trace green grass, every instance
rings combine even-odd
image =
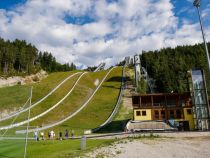
[[[16,85],[16,86],[0,88],[0,110],[6,110],[4,109],[10,110],[14,110],[14,108],[18,108],[22,106],[27,100],[30,94],[30,88],[31,87],[27,86]]]
[[[103,133],[116,132],[120,132],[124,131],[125,126],[129,119],[130,120],[133,116],[133,110],[132,110],[128,108],[123,106],[121,102],[121,104],[120,107],[112,122],[105,127],[98,131],[98,133]]]
[[[98,131],[98,133],[102,133],[115,132],[120,132],[124,131],[124,129],[128,120],[132,119],[133,115],[133,109],[131,109],[123,105],[122,100],[118,111],[113,119],[113,120],[110,124]],[[127,66],[125,69],[125,73],[126,81],[132,81],[133,77],[133,70],[128,68]]]
[[[68,80],[63,84],[52,94],[46,99],[42,102],[33,108],[31,109],[31,113],[30,117],[33,117],[43,112],[48,109],[55,104],[67,94],[72,87],[75,82],[78,78],[80,74],[78,74]],[[28,111],[24,112],[19,115],[14,123],[20,122],[26,120],[28,115]],[[0,126],[2,126],[9,125],[12,121],[14,118],[13,116],[13,118],[0,122]]]
[[[57,140],[51,140],[35,142],[34,140],[29,141],[27,149],[27,157],[32,158],[60,158],[69,158],[78,157],[83,155],[86,153],[91,151],[97,147],[100,147],[105,145],[109,145],[115,141],[113,140],[104,139],[102,140],[91,140],[87,140],[86,150],[80,150],[80,146],[81,140],[65,140],[61,141]],[[0,157],[5,158],[22,158],[24,153],[24,141],[22,140],[6,140],[2,141],[1,139],[0,144]]]
[[[113,110],[117,100],[119,93],[120,89],[122,72],[122,68],[115,68],[108,76],[106,80],[102,85],[102,86],[95,95],[86,107],[78,114],[71,119],[67,121],[62,124],[47,130],[46,130],[45,134],[46,132],[52,129],[53,130],[57,133],[60,131],[65,131],[65,129],[71,130],[73,129],[75,133],[75,135],[79,135],[83,134],[84,130],[87,129],[92,129],[97,127],[103,123],[109,117]]]
[[[32,101],[33,103],[37,101],[47,94],[63,80],[71,74],[75,72],[76,71],[73,71],[69,72],[57,72],[49,74],[47,78],[44,79],[40,82],[34,84],[22,85],[16,85],[16,86],[0,88],[0,110],[6,109],[10,110],[16,108],[22,107],[23,105],[29,97],[30,95],[30,86],[33,86],[33,97]]]
[[[96,88],[96,87],[94,84],[95,80],[98,79],[101,81],[105,75],[106,73],[106,71],[99,71],[101,72],[92,73],[88,73],[84,75],[78,83],[74,90],[72,92],[61,104],[46,115],[30,123],[30,125],[35,126],[42,126],[49,123],[56,122],[65,118],[71,113],[75,112],[90,96]]]

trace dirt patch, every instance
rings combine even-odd
[[[181,138],[183,137],[163,138],[156,138],[152,139],[148,138],[130,139],[127,139],[121,140],[115,143],[111,146],[105,147],[100,148],[85,156],[93,158],[101,157],[106,158],[137,158],[141,157],[148,158],[164,158],[162,157],[169,158],[209,158],[210,156],[210,137],[208,136],[201,136],[199,137],[189,137]]]
[[[47,72],[42,70],[41,71],[35,74],[28,76],[24,77],[16,76],[10,77],[6,79],[4,78],[0,78],[0,88],[3,87],[5,87],[17,85],[19,84],[22,85],[29,83],[34,83],[39,81],[42,80],[42,79],[47,77]]]

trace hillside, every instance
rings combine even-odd
[[[152,51],[144,52],[140,55],[142,66],[146,68],[150,78],[152,78],[155,80],[156,88],[156,92],[183,92],[188,91],[187,71],[193,69],[204,69],[205,71],[206,79],[208,87],[209,90],[210,88],[210,73],[209,73],[203,44],[197,44],[193,46],[179,46],[175,48],[168,48],[162,49],[158,51]],[[208,43],[208,47],[210,51],[210,43]]]
[[[32,85],[33,87],[33,94],[32,103],[34,103],[46,95],[61,82],[66,78],[73,73],[75,72],[73,71],[71,72],[57,72],[49,74],[47,77],[40,82],[34,83],[35,84],[18,85],[10,87],[8,87],[0,88],[0,110],[10,112],[18,110],[19,108],[23,106],[29,97],[30,95],[30,89]]]
[[[76,75],[69,79],[64,83],[56,90],[44,100],[37,105],[32,108],[31,109],[31,113],[30,117],[32,118],[42,113],[48,109],[53,106],[65,96],[73,86],[76,81],[81,74],[76,74]],[[26,111],[22,113],[18,115],[19,116],[15,119],[14,123],[18,123],[19,122],[24,121],[26,120],[28,115],[28,111]],[[0,126],[8,125],[15,117],[14,117],[7,120],[0,122]]]
[[[118,68],[113,69],[105,81],[97,92],[85,108],[75,116],[72,118],[59,125],[46,130],[45,133],[50,130],[54,130],[57,134],[60,131],[65,131],[66,129],[70,130],[74,130],[74,131],[76,135],[80,135],[84,133],[84,130],[96,128],[106,121],[112,112],[116,104],[117,99],[119,94],[121,83],[122,72],[122,68],[118,67]]]
[[[40,52],[35,46],[30,43],[28,43],[25,41],[16,39],[16,40],[12,42],[8,40],[8,41],[3,40],[5,39],[0,38],[0,76],[6,77],[11,76],[18,75],[18,76],[22,75],[24,76],[26,75],[35,73],[42,69],[48,72],[65,71],[69,71],[74,70],[77,68],[76,67],[72,62],[69,66],[69,63],[64,64],[60,64],[60,63],[56,61],[55,57],[53,57],[51,53],[44,51],[46,52]]]

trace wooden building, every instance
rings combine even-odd
[[[171,120],[175,121],[177,123],[181,126],[186,130],[192,130],[196,127],[194,127],[194,123],[192,107],[192,100],[190,94],[190,93],[157,93],[153,94],[134,94],[132,95],[132,99],[134,114],[134,121],[146,121],[163,120],[167,122]]]

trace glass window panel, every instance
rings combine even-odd
[[[196,89],[204,89],[204,84],[203,80],[202,71],[200,70],[194,70],[193,69],[192,74],[193,88]]]

